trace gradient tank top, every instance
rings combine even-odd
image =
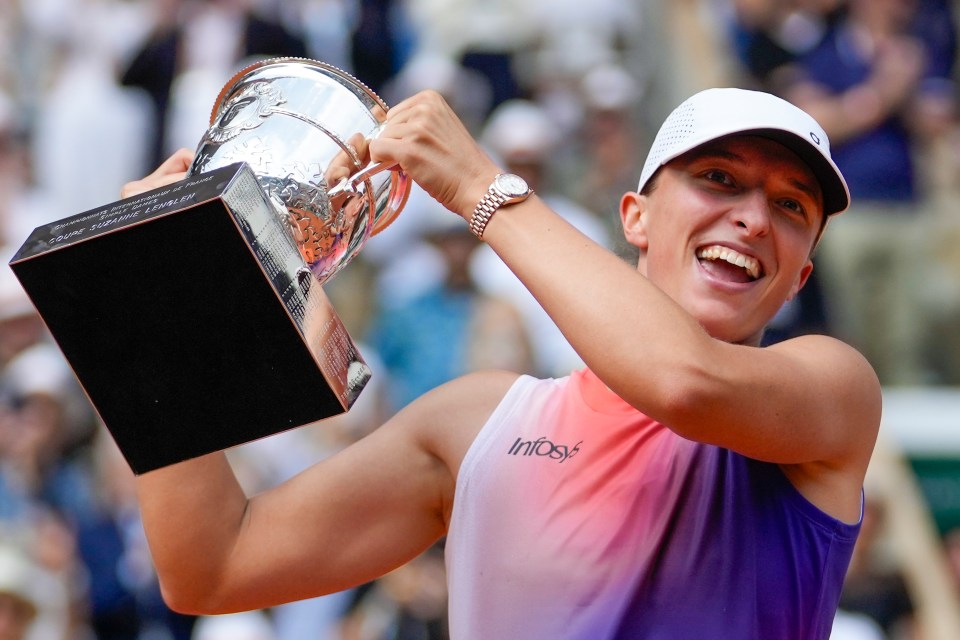
[[[479,433],[461,465],[446,546],[452,639],[675,640],[827,640],[859,526],[835,520],[802,497],[777,465],[755,461],[725,449],[686,440],[624,403],[587,369],[556,381],[520,377]]]

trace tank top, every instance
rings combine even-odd
[[[658,640],[827,640],[838,604],[840,591],[860,525],[841,522],[818,509],[795,489],[777,465],[753,460],[726,449],[687,440],[626,404],[587,369],[561,379],[518,378],[478,435],[461,463],[446,547],[451,637],[455,640],[526,639],[600,640],[605,639]]]

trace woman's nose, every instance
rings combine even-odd
[[[765,193],[759,188],[745,193],[732,212],[732,218],[735,224],[751,236],[761,236],[766,234],[770,227],[770,205]]]

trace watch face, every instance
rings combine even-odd
[[[529,188],[526,182],[518,176],[514,174],[502,174],[497,177],[496,184],[497,188],[509,198],[522,196],[528,193]]]

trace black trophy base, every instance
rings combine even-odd
[[[133,471],[137,474],[323,419],[347,410],[371,375],[315,278],[303,268],[298,251],[246,164],[230,166],[37,229],[10,263]]]

